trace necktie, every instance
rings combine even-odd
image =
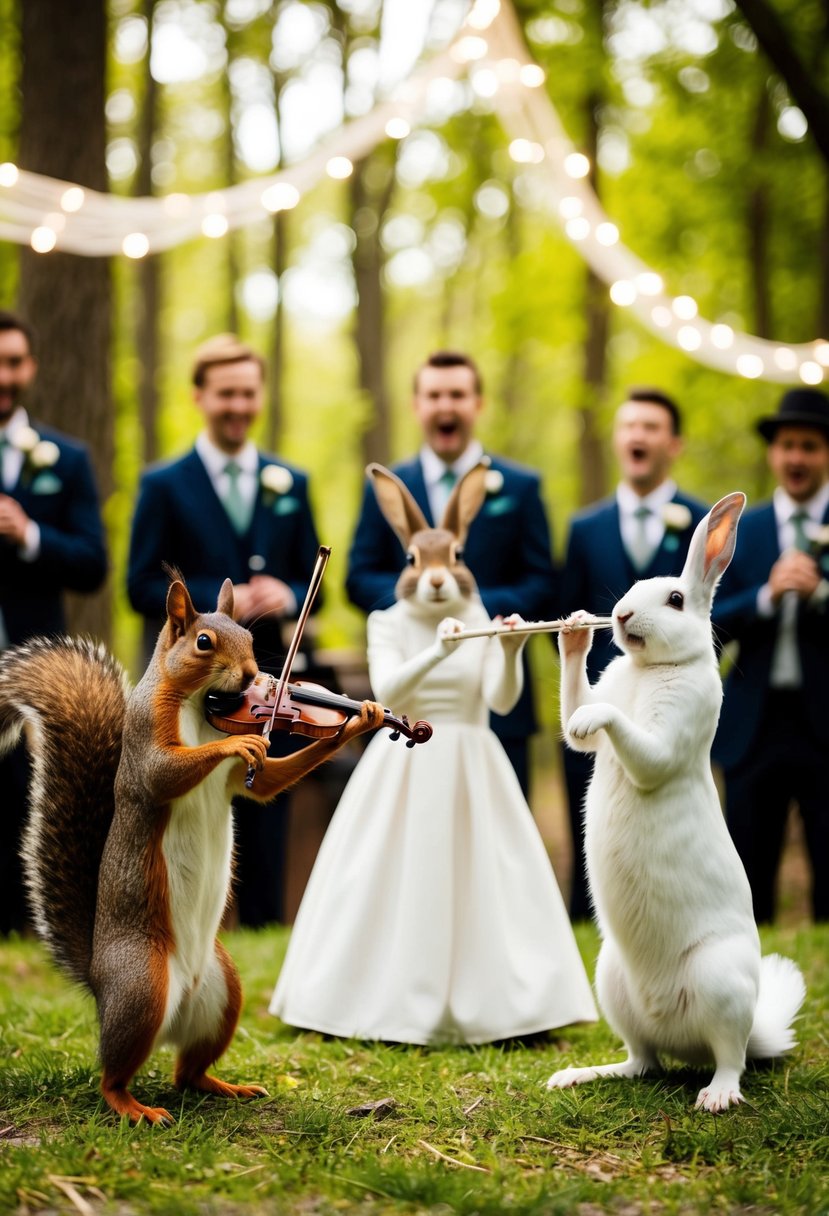
[[[634,512],[635,527],[629,541],[629,554],[637,571],[641,572],[648,566],[653,554],[653,546],[647,535],[647,521],[652,512],[647,506],[640,505]]]
[[[457,474],[450,469],[448,467],[437,481],[437,509],[435,513],[436,521],[442,515],[452,491],[458,479]]]
[[[794,528],[795,548],[807,553],[810,549],[810,541],[805,528],[805,523],[810,518],[807,512],[800,510],[791,515],[791,522]]]
[[[230,460],[225,467],[225,472],[228,478],[228,486],[224,496],[223,503],[235,530],[241,535],[246,532],[250,522],[251,514],[251,504],[246,502],[240,488],[239,477],[242,471],[237,462]]]

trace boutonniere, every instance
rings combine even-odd
[[[498,494],[503,489],[504,481],[503,475],[500,471],[493,469],[489,469],[485,475],[484,482],[486,492],[489,497]]]
[[[21,483],[25,485],[30,484],[35,475],[54,466],[60,458],[60,449],[54,442],[42,439],[36,430],[28,425],[16,431],[10,442],[24,456],[21,471]]]
[[[679,548],[679,534],[685,531],[692,524],[692,515],[688,507],[678,502],[669,502],[663,506],[661,515],[665,531],[663,545],[669,552]]]
[[[290,471],[284,467],[274,464],[264,465],[260,473],[260,483],[263,493],[263,501],[266,506],[274,505],[277,499],[290,491],[294,484],[294,479]]]
[[[809,550],[811,555],[818,563],[824,574],[829,573],[829,525],[812,523],[805,523],[804,527],[809,541]]]

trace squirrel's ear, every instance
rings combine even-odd
[[[167,596],[166,606],[168,619],[170,623],[174,639],[183,636],[197,615],[190,596],[183,582],[177,580],[170,584]]]
[[[429,527],[421,509],[403,482],[392,472],[380,464],[373,463],[368,465],[366,471],[372,482],[380,510],[400,540],[405,550],[408,546],[412,535]]]
[[[231,579],[227,578],[223,583],[219,595],[217,603],[217,612],[222,613],[233,618],[234,606],[233,585]]]

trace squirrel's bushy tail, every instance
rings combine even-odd
[[[75,981],[88,982],[100,860],[114,810],[114,781],[119,760],[128,684],[124,671],[103,646],[89,639],[37,638],[0,655],[0,755],[9,750],[24,732],[32,764],[29,813],[22,842],[24,874],[37,933],[50,949],[56,961]]]
[[[754,1019],[747,1047],[747,1057],[761,1059],[772,1059],[789,1052],[797,1044],[793,1023],[805,997],[806,989],[802,973],[792,960],[777,954],[762,957],[761,964],[759,992]]]

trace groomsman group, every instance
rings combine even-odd
[[[826,610],[829,590],[829,399],[813,388],[786,392],[775,415],[759,422],[776,487],[772,501],[744,513],[735,557],[715,600],[714,623],[718,640],[738,645],[738,657],[726,679],[724,706],[714,752],[724,769],[728,822],[751,879],[758,919],[771,920],[783,831],[791,799],[798,802],[813,869],[812,901],[816,919],[829,916],[820,864],[827,855],[826,746],[829,733]],[[440,516],[449,485],[483,458],[491,464],[491,493],[469,532],[465,555],[490,616],[519,611],[528,619],[547,618],[583,608],[604,616],[635,579],[679,573],[704,504],[680,492],[671,474],[682,447],[680,410],[668,396],[654,389],[632,390],[616,412],[613,441],[620,477],[614,494],[573,517],[561,575],[553,568],[550,532],[537,473],[485,451],[475,432],[485,402],[479,370],[465,354],[443,351],[430,356],[414,376],[412,405],[422,433],[421,450],[393,467],[433,523]],[[147,644],[153,641],[163,618],[168,564],[181,570],[198,605],[214,605],[223,579],[232,577],[238,618],[252,629],[259,664],[276,671],[286,648],[283,627],[303,600],[318,549],[305,472],[255,447],[249,434],[264,405],[264,361],[233,335],[220,335],[199,349],[192,372],[193,396],[204,426],[189,454],[145,472],[133,521],[128,574],[129,601],[145,619]],[[35,371],[30,327],[12,314],[0,313],[0,646],[63,628],[62,591],[94,591],[106,574],[103,536],[88,457],[78,444],[30,423],[21,399]],[[246,805],[237,809],[240,856],[239,906],[243,924],[280,920],[285,806],[263,809]],[[347,594],[365,612],[390,605],[405,555],[366,487],[348,559]],[[574,848],[571,916],[590,915],[582,858],[581,803],[590,772],[590,758],[566,752],[564,766]],[[530,671],[517,709],[493,723],[526,793],[529,788],[529,740],[537,727]],[[593,681],[614,655],[610,634],[597,632],[587,665]],[[20,908],[7,909],[0,930],[20,927]],[[14,852],[7,826],[4,858]]]

